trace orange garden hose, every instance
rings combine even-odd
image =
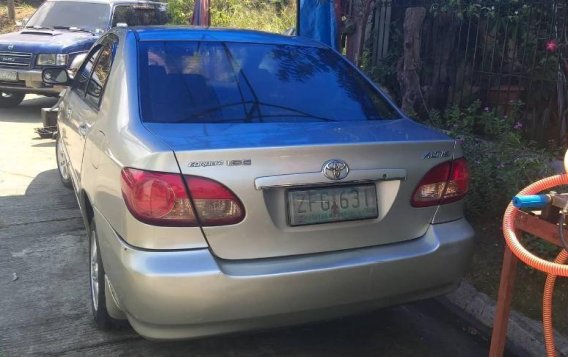
[[[543,324],[545,343],[548,356],[554,356],[555,354],[554,339],[552,321],[552,305],[553,293],[557,275],[548,274],[546,279],[543,297]],[[554,261],[557,264],[564,264],[568,258],[568,253],[566,250],[562,250]]]
[[[543,300],[543,322],[545,341],[547,356],[556,356],[555,352],[552,322],[552,299],[555,283],[557,276],[568,277],[568,265],[563,264],[568,258],[568,252],[563,249],[554,262],[547,261],[534,255],[521,245],[516,235],[515,230],[514,223],[519,211],[511,202],[507,208],[504,215],[503,224],[503,231],[506,242],[512,253],[519,259],[526,264],[536,269],[544,272],[548,274],[545,286]],[[536,194],[554,187],[568,184],[568,174],[563,174],[545,178],[530,185],[520,191],[518,195],[527,195]]]

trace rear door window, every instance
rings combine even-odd
[[[382,120],[400,118],[399,114],[383,96],[356,70],[342,57],[330,49],[287,45],[210,42],[142,42],[139,47],[140,61],[140,101],[143,120],[147,122],[178,123],[224,123]]]

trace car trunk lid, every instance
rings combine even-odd
[[[210,227],[203,227],[203,232],[214,254],[223,259],[252,259],[315,253],[364,247],[399,242],[416,238],[425,234],[437,207],[412,208],[410,202],[412,193],[423,175],[433,166],[451,158],[455,141],[442,134],[406,119],[400,120],[333,123],[166,124],[146,123],[147,127],[169,145],[175,153],[183,174],[210,178],[221,183],[233,191],[242,202],[246,211],[244,220],[234,225]],[[332,160],[347,164],[349,171],[346,176],[341,171],[337,181],[329,171],[326,178],[324,166]],[[367,199],[364,209],[352,208]],[[328,219],[345,219],[345,221],[328,223]],[[310,205],[314,212],[310,216],[306,211]],[[344,202],[347,211],[338,208]]]

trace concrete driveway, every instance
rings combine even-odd
[[[88,246],[78,208],[73,193],[60,184],[54,156],[54,141],[37,139],[33,128],[41,126],[40,108],[53,105],[54,99],[29,96],[19,108],[0,110],[0,356],[49,355],[134,355],[138,356],[173,355],[279,356],[283,355],[304,356],[483,356],[487,354],[487,343],[467,332],[468,328],[455,316],[433,300],[383,310],[361,316],[297,327],[171,343],[157,343],[144,340],[128,327],[107,334],[94,329],[89,309]]]

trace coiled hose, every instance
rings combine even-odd
[[[552,320],[552,303],[554,288],[557,276],[558,275],[548,274],[546,279],[543,297],[543,324],[545,343],[547,352],[547,356],[555,356],[555,347]],[[564,264],[568,258],[568,253],[566,250],[562,250],[556,258],[554,263],[559,264]]]
[[[556,355],[554,344],[554,340],[552,324],[552,300],[555,283],[557,276],[568,277],[568,265],[564,265],[568,257],[566,250],[562,250],[553,263],[536,256],[523,247],[516,236],[514,224],[515,220],[520,211],[511,204],[506,209],[503,220],[503,231],[506,243],[516,257],[526,264],[536,269],[544,272],[548,274],[545,285],[543,297],[543,324],[545,341],[547,356],[552,357]],[[527,195],[536,194],[554,187],[568,184],[568,174],[562,174],[549,177],[538,181],[524,188],[518,195]]]

